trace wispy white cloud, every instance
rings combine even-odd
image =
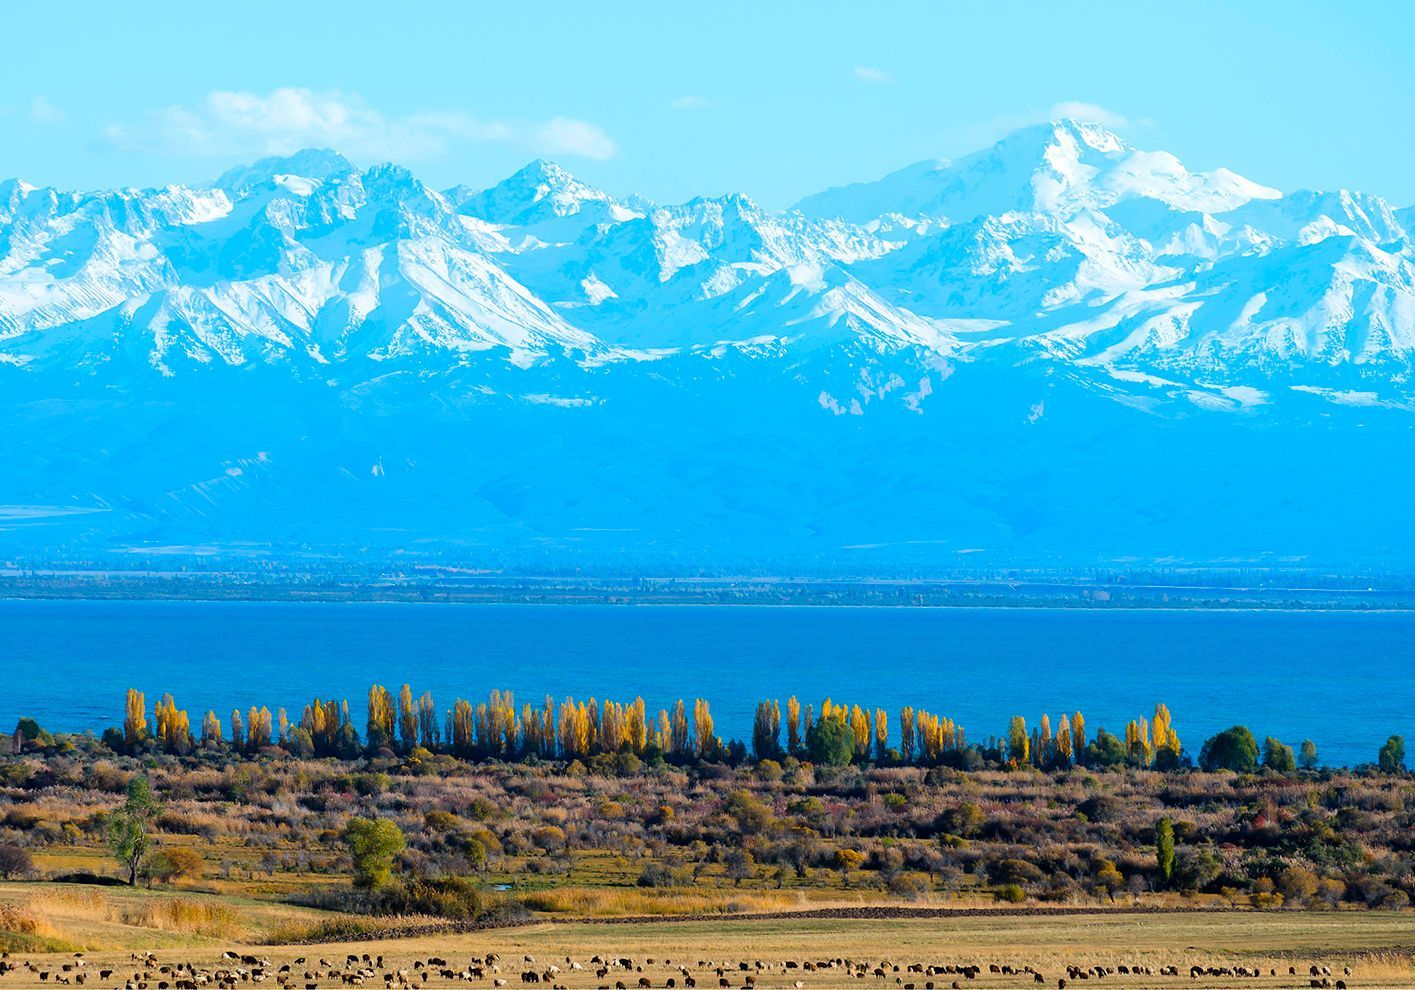
[[[455,145],[466,143],[500,143],[516,145],[536,153],[604,159],[617,155],[617,145],[601,127],[586,121],[561,116],[539,121],[483,118],[463,111],[428,110],[400,116],[386,115],[353,93],[284,87],[265,93],[219,90],[210,92],[198,105],[165,107],[132,124],[111,124],[102,132],[105,143],[114,148],[211,156],[287,154],[306,147],[332,147],[356,157],[422,160],[439,156]]]
[[[856,66],[853,70],[854,78],[862,82],[878,84],[889,83],[893,81],[892,75],[885,71],[876,67],[864,66]]]
[[[617,145],[605,131],[596,125],[582,120],[560,117],[556,117],[530,128],[529,136],[531,145],[540,151],[555,155],[570,155],[600,160],[612,158],[618,153]]]
[[[670,105],[671,109],[682,111],[704,109],[708,108],[711,104],[706,98],[696,95],[685,95],[677,98],[672,101]]]
[[[1081,101],[1065,101],[1053,105],[1046,114],[1047,120],[1072,119],[1082,122],[1099,124],[1107,128],[1122,129],[1132,126],[1132,122],[1123,114],[1098,104]]]
[[[50,125],[62,123],[65,118],[65,112],[45,97],[41,95],[35,97],[30,104],[29,115],[31,120],[38,123]]]

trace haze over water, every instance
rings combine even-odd
[[[121,722],[125,688],[142,689],[151,703],[169,690],[195,723],[210,708],[227,724],[232,708],[287,707],[293,721],[312,696],[347,698],[361,733],[369,684],[431,691],[441,711],[460,696],[477,702],[492,688],[512,689],[518,701],[539,705],[544,696],[629,700],[641,694],[653,712],[680,697],[709,699],[721,736],[747,739],[756,701],[792,695],[817,706],[822,698],[886,709],[896,741],[898,708],[907,703],[955,718],[975,743],[1004,732],[1009,715],[1024,714],[1032,726],[1041,714],[1084,711],[1091,736],[1099,726],[1119,734],[1128,718],[1151,715],[1156,701],[1168,703],[1187,751],[1194,756],[1207,735],[1237,722],[1294,746],[1311,737],[1327,765],[1373,761],[1379,746],[1393,732],[1415,737],[1415,613],[1369,613],[773,607],[96,602],[0,602],[0,726],[8,729],[19,715],[32,715],[54,731],[96,730]]]

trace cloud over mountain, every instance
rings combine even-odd
[[[391,116],[369,105],[358,94],[284,86],[267,92],[213,90],[195,106],[173,105],[154,112],[139,123],[114,123],[104,129],[104,141],[115,147],[175,153],[220,156],[289,154],[306,147],[338,147],[357,158],[391,157],[414,162],[442,154],[454,145],[490,142],[511,144],[534,152],[599,159],[612,157],[618,149],[606,131],[591,122],[560,116],[537,121],[484,118],[462,111],[426,110]]]

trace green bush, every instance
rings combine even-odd
[[[1251,773],[1257,768],[1259,753],[1258,745],[1251,731],[1243,726],[1234,726],[1213,736],[1204,743],[1200,753],[1199,761],[1202,768],[1209,771],[1226,770],[1241,773]]]

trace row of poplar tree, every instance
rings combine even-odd
[[[276,745],[298,756],[351,758],[385,749],[406,754],[419,748],[469,759],[573,759],[625,752],[677,759],[714,759],[746,752],[740,743],[725,744],[716,734],[709,702],[697,698],[690,708],[682,699],[651,717],[642,698],[627,702],[544,698],[542,705],[517,705],[512,692],[494,690],[483,703],[457,699],[452,708],[440,714],[430,693],[417,695],[405,683],[396,696],[379,684],[369,688],[366,727],[362,738],[351,720],[348,702],[314,698],[293,723],[283,707],[273,714],[267,707],[233,710],[226,724],[211,710],[202,719],[198,736],[170,693],[159,699],[149,722],[144,693],[128,690],[123,727],[106,731],[104,740],[115,748],[134,753],[151,748],[181,756],[200,748],[254,754]],[[834,764],[864,762],[935,765],[970,752],[1017,765],[1045,768],[1118,763],[1167,769],[1181,765],[1181,743],[1166,705],[1157,704],[1153,719],[1139,718],[1126,724],[1123,740],[1101,730],[1089,741],[1083,713],[1061,714],[1055,726],[1046,713],[1032,729],[1020,715],[1011,719],[1006,736],[970,745],[963,727],[947,717],[906,705],[897,715],[895,736],[886,710],[823,701],[818,710],[792,696],[783,708],[775,699],[757,704],[750,747],[757,760],[793,757]]]

